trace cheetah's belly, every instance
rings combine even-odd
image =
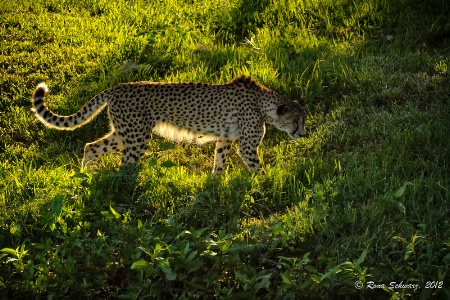
[[[227,122],[218,126],[213,127],[199,131],[194,130],[181,127],[174,125],[168,122],[158,122],[152,131],[160,136],[176,142],[187,142],[201,144],[220,139],[233,141],[238,139],[239,135],[238,127],[236,122]]]

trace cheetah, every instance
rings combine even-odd
[[[275,92],[258,83],[248,76],[239,76],[229,82],[221,84],[193,83],[139,82],[123,83],[108,89],[96,95],[77,112],[68,116],[60,116],[51,111],[43,101],[49,90],[46,84],[40,83],[36,88],[32,97],[32,109],[39,120],[48,127],[63,130],[73,130],[86,124],[107,107],[111,131],[105,136],[96,141],[85,145],[82,166],[89,168],[89,163],[106,153],[122,150],[122,165],[135,164],[144,153],[153,132],[172,141],[183,141],[201,144],[211,141],[216,141],[213,173],[221,171],[233,141],[237,141],[239,148],[238,153],[250,171],[258,171],[261,167],[258,150],[265,133],[265,122],[285,132],[294,140],[306,135],[305,129],[306,113],[304,108],[296,101],[287,100]]]

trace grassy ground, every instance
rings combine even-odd
[[[344,298],[389,299],[416,297],[450,298],[450,136],[450,3],[436,0],[304,1],[237,0],[189,1],[24,0],[0,2],[0,296],[7,298],[178,298],[263,299]],[[62,132],[45,128],[30,111],[30,96],[37,83],[44,81],[50,86],[49,107],[61,114],[73,113],[98,92],[117,83],[135,80],[224,82],[244,73],[282,94],[305,101],[309,114],[309,137],[292,143],[286,135],[269,128],[262,149],[265,175],[248,173],[235,153],[228,161],[228,168],[220,176],[211,177],[213,146],[175,145],[154,138],[152,148],[137,167],[118,171],[119,155],[103,156],[90,173],[80,173],[83,146],[109,131],[105,113],[75,132]]]

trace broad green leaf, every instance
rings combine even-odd
[[[110,210],[112,214],[113,214],[116,219],[120,219],[121,215],[113,209],[113,208],[110,204]]]
[[[178,165],[175,164],[175,163],[169,160],[165,161],[161,164],[161,167],[170,168]]]
[[[406,190],[407,185],[406,183],[396,191],[394,195],[396,197],[394,198],[399,198],[403,196]]]
[[[192,251],[194,252],[190,253],[186,259],[187,262],[191,262],[195,257],[197,255],[197,251]]]
[[[250,252],[253,248],[253,247],[248,245],[242,244],[233,244],[233,245],[224,251],[224,253],[237,252],[235,251]]]
[[[447,267],[443,265],[442,265],[438,267],[438,278],[436,278],[440,281],[443,281],[444,280],[447,273]]]
[[[313,266],[311,265],[307,265],[303,268],[306,268],[304,269],[310,273],[317,273],[317,269]]]
[[[291,281],[287,276],[282,273],[280,273],[281,279],[282,277],[282,282],[290,286],[291,284],[292,286],[292,282]]]
[[[186,253],[187,254],[190,250],[190,244],[188,241],[185,245],[184,249],[184,253]]]
[[[175,146],[175,144],[171,142],[166,142],[159,144],[159,150],[161,151],[165,151],[171,149],[173,149]]]
[[[11,225],[10,229],[10,233],[13,234],[19,233],[22,229],[22,225],[18,223],[17,224]]]
[[[50,204],[50,209],[52,210],[53,214],[55,217],[59,217],[61,213],[62,209],[62,203],[64,199],[64,196],[62,195],[57,195],[52,201]]]
[[[199,237],[209,228],[201,228],[197,230],[192,230],[192,234],[193,233],[195,237]]]
[[[149,264],[147,261],[143,260],[137,260],[139,261],[135,261],[132,265],[131,268],[132,270],[135,269],[139,270],[140,269],[146,268]]]
[[[17,256],[17,252],[18,248],[17,250],[9,248],[4,248],[0,250],[0,252],[7,253],[14,256]]]
[[[114,218],[113,214],[109,211],[101,211],[100,213],[106,218]]]
[[[270,285],[270,279],[272,275],[273,274],[267,274],[258,277],[257,280],[261,280],[259,282],[255,284],[255,290],[258,291],[263,288],[268,289]]]
[[[150,161],[148,162],[148,166],[151,167],[152,167],[157,165],[157,159],[155,158],[154,158],[150,159]]]
[[[365,249],[357,260],[356,260],[355,264],[358,268],[360,265],[364,260],[367,254],[368,250],[366,249]]]
[[[172,281],[176,279],[177,275],[175,272],[174,273],[170,267],[170,265],[168,259],[161,259],[163,260],[159,260],[159,265],[160,269],[164,272],[167,280]]]
[[[153,253],[148,249],[144,247],[138,247],[139,249],[151,257],[153,256]]]
[[[220,250],[224,252],[228,250],[232,244],[232,241],[231,240],[227,240],[222,242],[221,242],[220,246]]]
[[[65,169],[64,165],[63,165],[59,167],[58,168],[56,171],[57,178],[58,177],[62,177],[63,173],[64,175]]]
[[[304,254],[302,258],[301,263],[304,264],[308,263],[310,260],[308,257],[309,257],[310,253],[311,252],[308,252]]]
[[[153,252],[154,254],[158,254],[162,249],[162,247],[160,243],[156,244]]]
[[[272,231],[275,236],[280,235],[284,233],[284,229],[283,222],[278,222],[272,227]]]
[[[242,282],[244,282],[248,281],[247,275],[245,273],[238,271],[236,271],[235,274],[238,279]]]
[[[320,279],[320,281],[322,281],[331,276],[336,274],[337,272],[340,268],[340,267],[341,266],[337,265],[333,267],[327,270],[327,271]]]
[[[404,260],[408,260],[413,254],[414,256],[414,244],[411,243],[406,246],[406,250],[404,256]]]

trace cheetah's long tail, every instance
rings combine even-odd
[[[49,109],[44,102],[44,99],[48,92],[48,86],[44,83],[40,83],[36,88],[32,97],[32,103],[33,107],[32,110],[40,121],[46,126],[60,130],[73,130],[84,125],[89,122],[102,111],[107,104],[108,97],[103,92],[94,97],[77,112],[68,116],[61,116],[54,113]]]

